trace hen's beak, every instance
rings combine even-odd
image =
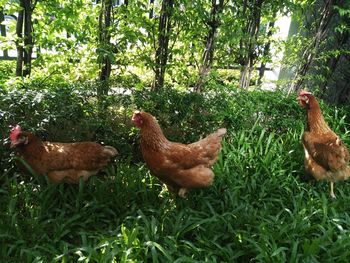
[[[132,116],[132,120],[131,118],[132,122],[135,122],[135,116],[136,118],[135,114],[136,116],[136,111]]]
[[[132,121],[136,127],[140,127],[140,121],[142,124],[142,120],[140,118],[140,111],[136,111],[133,113],[132,120]]]
[[[14,148],[20,145],[24,145],[28,144],[28,137],[23,137],[13,140],[11,140],[11,143],[10,148]]]
[[[300,104],[298,105],[302,105],[303,100],[302,99],[299,95],[296,99],[296,101]]]

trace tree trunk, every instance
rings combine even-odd
[[[262,79],[264,76],[265,71],[266,67],[266,63],[262,61],[259,72],[258,84],[259,86],[262,82]],[[266,43],[263,49],[263,57],[265,57],[265,58],[269,55],[270,51],[271,42],[270,41]],[[271,37],[272,35],[273,30],[275,23],[275,21],[271,21],[270,23],[269,21],[267,37]]]
[[[154,15],[154,0],[150,0],[149,4],[150,4],[149,20],[150,19],[152,19]]]
[[[3,9],[4,8],[0,7],[0,22],[1,24],[4,20],[4,14]],[[2,30],[3,27],[3,25],[1,25],[0,27]],[[1,36],[5,36],[2,34],[2,31],[1,32]]]
[[[251,75],[251,64],[250,59],[244,66],[243,70],[241,70],[239,85],[242,88],[248,88],[250,83]]]
[[[153,90],[157,90],[162,88],[164,84],[165,73],[168,59],[169,40],[171,31],[172,30],[171,17],[173,9],[174,0],[163,0],[162,5],[160,17],[158,30],[159,34],[158,39],[158,44],[155,56],[155,77],[154,82],[152,88]]]
[[[6,35],[6,29],[5,25],[1,25],[4,20],[4,14],[3,9],[4,8],[0,7],[0,36],[1,36],[5,37]],[[3,55],[5,58],[8,57],[8,50],[4,49],[6,50],[3,50]]]
[[[24,43],[23,64],[24,62],[23,76],[30,76],[31,72],[32,53],[33,49],[33,44],[32,15],[31,0],[23,0],[24,4]]]
[[[103,0],[102,3],[101,10],[99,18],[99,43],[102,48],[100,49],[103,50],[107,50],[107,52],[111,52],[110,48],[111,44],[110,42],[111,36],[110,32],[111,18],[112,4],[112,0]],[[111,60],[109,54],[104,53],[103,55],[102,53],[101,70],[99,76],[100,81],[107,83],[110,77],[111,71]],[[101,51],[99,52],[103,52],[105,51]],[[108,93],[108,89],[107,87],[107,91]],[[106,93],[105,91],[102,93]]]
[[[300,65],[295,75],[294,80],[288,92],[289,95],[293,92],[299,91],[303,82],[304,78],[313,62],[322,41],[326,36],[328,31],[330,22],[333,16],[334,12],[333,13],[334,0],[326,0],[322,9],[321,13],[321,17],[317,27],[315,35],[310,46],[306,48],[301,57],[306,59],[304,63]]]
[[[206,38],[206,43],[204,52],[203,52],[201,65],[199,71],[199,77],[195,86],[195,92],[201,92],[203,87],[204,80],[210,71],[213,61],[215,47],[215,41],[218,27],[220,26],[219,15],[223,10],[224,0],[219,0],[218,5],[216,0],[212,0],[212,5],[210,15],[210,20],[207,24],[209,28],[208,34]]]
[[[105,122],[107,117],[106,113],[108,106],[107,102],[105,97],[107,96],[110,88],[110,84],[109,82],[111,71],[111,47],[110,38],[111,40],[110,28],[111,22],[112,4],[112,0],[102,0],[101,4],[101,8],[99,16],[99,47],[98,54],[100,65],[99,79],[100,81],[97,85],[98,112],[100,122]]]
[[[16,69],[16,76],[21,77],[23,76],[23,45],[22,41],[23,37],[23,23],[24,11],[23,2],[21,1],[20,3],[21,9],[18,13],[18,15],[16,27],[16,34],[17,38],[16,43],[17,54]]]
[[[33,12],[31,0],[20,0],[20,5],[21,9],[18,13],[16,28],[16,32],[17,38],[16,43],[17,55],[16,72],[16,76],[24,77],[30,75],[31,71],[31,66],[33,46],[34,42],[33,41],[32,13]]]
[[[332,45],[332,50],[338,51],[343,50],[340,54],[337,53],[333,56],[329,56],[325,64],[327,66],[326,70],[323,74],[325,81],[320,87],[320,94],[324,99],[328,99],[329,97],[326,90],[330,82],[338,79],[336,73],[337,75],[337,70],[340,60],[346,60],[345,53],[348,48],[350,37],[350,33],[347,29],[343,31],[336,31],[332,34],[334,34],[334,41],[332,41],[333,47]],[[350,17],[346,16],[340,18],[339,24],[342,24],[348,28],[350,28]],[[338,101],[329,101],[332,103],[338,103]],[[346,74],[341,74],[344,75]],[[338,80],[337,83],[338,85]]]
[[[240,60],[241,68],[240,82],[239,84],[240,88],[245,89],[249,87],[250,83],[252,68],[254,64],[254,61],[256,57],[256,43],[258,38],[261,18],[261,11],[264,0],[255,0],[251,8],[250,8],[246,0],[244,3],[243,8],[243,16],[249,9],[251,14],[247,22],[246,29],[245,31],[247,32],[249,37],[247,46],[244,42],[247,40],[241,39],[240,44],[241,49],[246,51]]]

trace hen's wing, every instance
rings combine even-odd
[[[172,143],[170,149],[165,155],[169,162],[177,163],[177,165],[183,169],[189,169],[198,165],[211,166],[215,161],[218,155],[221,148],[221,140],[222,136],[226,133],[226,129],[220,129],[217,131],[209,135],[203,139],[191,144],[187,145],[176,143]]]
[[[111,158],[115,156],[117,152],[113,147],[109,146],[103,146],[99,144],[92,142],[68,143],[55,143],[45,142],[45,146],[47,150],[46,154],[43,157],[45,162],[48,163],[49,170],[64,170],[68,169],[83,170],[94,170],[102,168],[106,166]]]
[[[315,135],[308,133],[304,133],[303,138],[303,142],[305,146],[309,153],[316,162],[320,165],[327,170],[335,171],[347,165],[349,161],[349,155],[348,151],[346,147],[342,142],[335,134],[325,135]]]

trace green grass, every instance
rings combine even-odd
[[[6,179],[0,191],[0,254],[1,262],[348,262],[350,257],[350,218],[348,214],[350,207],[350,194],[347,182],[337,183],[335,188],[337,200],[329,198],[327,182],[312,184],[303,181],[303,151],[299,140],[303,129],[295,128],[280,135],[263,129],[254,128],[249,131],[230,132],[224,141],[222,153],[214,168],[216,175],[214,184],[207,189],[191,190],[187,200],[179,198],[173,199],[157,180],[151,176],[145,166],[121,162],[109,168],[105,175],[96,176],[86,183],[77,186],[67,185],[52,185],[41,177],[35,178],[8,171],[1,176]]]

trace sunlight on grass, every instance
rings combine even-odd
[[[1,198],[0,253],[3,262],[286,262],[346,262],[350,255],[350,250],[344,248],[350,247],[350,216],[345,212],[350,209],[348,181],[337,183],[337,200],[331,200],[328,196],[328,183],[309,183],[304,181],[303,150],[299,140],[304,128],[298,120],[293,128],[288,122],[275,127],[265,125],[270,119],[261,115],[251,125],[249,129],[230,129],[223,142],[223,149],[213,169],[216,175],[213,185],[205,189],[190,190],[187,200],[173,197],[156,178],[152,176],[145,165],[123,160],[107,168],[105,173],[93,177],[87,182],[81,181],[79,185],[51,184],[43,177],[19,174],[11,170],[2,174],[3,183],[0,193]],[[344,131],[345,121],[334,128]]]
[[[108,168],[107,177],[101,178],[96,177],[87,183],[82,182],[77,186],[27,183],[18,185],[15,179],[10,179],[1,193],[3,197],[2,216],[4,225],[1,230],[2,243],[2,255],[8,257],[15,256],[26,261],[45,261],[51,258],[55,262],[140,262],[145,260],[155,262],[205,262],[241,260],[274,261],[285,261],[316,260],[321,257],[330,259],[336,257],[340,260],[350,253],[344,251],[339,255],[339,247],[350,243],[348,228],[350,223],[349,215],[339,212],[348,209],[350,203],[346,201],[345,184],[338,184],[341,190],[339,199],[330,201],[324,193],[325,188],[321,183],[314,186],[302,182],[298,176],[303,172],[301,167],[302,157],[298,139],[300,131],[279,135],[265,131],[252,130],[228,134],[225,140],[222,152],[214,169],[217,175],[214,185],[207,189],[191,191],[188,200],[174,199],[164,193],[159,197],[162,188],[158,181],[151,177],[145,166],[122,164]]]

